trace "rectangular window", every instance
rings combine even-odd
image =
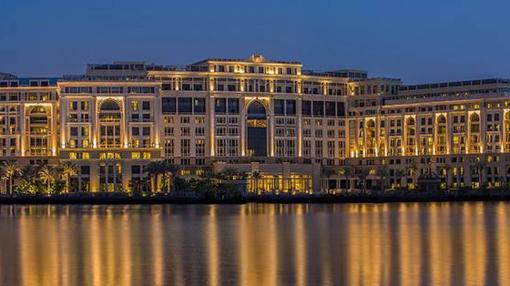
[[[178,112],[181,113],[192,113],[192,98],[178,98]]]
[[[176,113],[176,98],[174,97],[163,97],[162,100],[162,113],[167,114],[172,114]]]
[[[239,112],[239,99],[237,98],[229,98],[228,101],[228,113],[231,114],[238,114]]]
[[[215,112],[219,114],[225,114],[226,112],[226,99],[224,98],[216,98],[215,101]]]
[[[277,115],[284,115],[284,107],[285,101],[280,99],[275,99],[274,102],[274,114]]]
[[[313,115],[316,116],[324,116],[324,102],[322,101],[314,101],[313,104]]]
[[[326,116],[330,116],[335,117],[336,115],[336,103],[334,102],[328,102],[330,101],[326,102]]]
[[[286,105],[286,115],[295,115],[296,113],[296,101],[294,100],[287,100],[285,101]]]
[[[194,98],[193,101],[193,108],[194,114],[205,114],[205,109],[206,111],[205,104],[205,98]]]
[[[312,113],[311,108],[311,101],[306,101],[306,100],[302,102],[302,115],[305,116],[311,116]]]
[[[336,103],[337,107],[337,110],[336,108],[337,115],[338,117],[342,117],[345,116],[345,104],[342,102],[338,102]]]

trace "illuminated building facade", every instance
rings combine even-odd
[[[399,79],[369,78],[364,70],[341,70],[321,73],[304,70],[299,62],[270,61],[259,55],[253,55],[247,59],[209,59],[181,68],[167,66],[147,65],[142,62],[119,62],[101,65],[88,65],[86,75],[68,76],[58,79],[19,79],[6,74],[0,74],[0,147],[2,159],[16,159],[20,164],[57,163],[61,161],[73,161],[79,167],[80,189],[90,191],[112,191],[129,190],[133,181],[145,178],[144,166],[151,161],[164,159],[181,167],[182,174],[201,175],[207,170],[219,171],[230,166],[248,175],[248,191],[313,192],[334,192],[350,189],[373,188],[382,182],[388,187],[414,188],[419,177],[431,172],[439,175],[445,188],[479,187],[483,181],[490,187],[508,185],[510,176],[510,80],[494,79],[412,85],[403,85]]]

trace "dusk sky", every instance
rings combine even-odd
[[[105,63],[117,60],[137,60],[166,65],[184,65],[209,57],[246,58],[253,53],[259,53],[270,59],[301,61],[305,69],[324,70],[351,68],[368,70],[370,76],[397,77],[409,83],[495,77],[510,78],[510,25],[508,19],[510,1],[439,0],[415,1],[404,0],[306,1],[176,1],[138,0],[36,1],[0,0],[0,72],[9,72],[22,77],[35,76],[54,76],[83,73],[87,63]]]

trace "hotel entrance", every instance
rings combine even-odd
[[[247,152],[248,156],[261,157],[267,157],[268,152],[267,149],[267,121],[266,110],[264,106],[258,101],[253,101],[249,106],[247,112]]]

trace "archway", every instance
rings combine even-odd
[[[49,112],[45,107],[41,106],[36,106],[29,110],[29,119],[27,128],[29,135],[28,150],[28,154],[33,155],[48,155],[50,148],[50,141],[47,139],[50,138],[49,131],[51,129],[50,122],[50,116]]]
[[[267,122],[266,109],[263,104],[258,101],[254,101],[248,106],[247,115],[247,152],[249,156],[263,157],[267,157]]]
[[[121,103],[111,99],[107,99],[99,104],[99,148],[120,148],[122,140],[121,128],[122,114]],[[100,157],[102,160],[99,165],[99,182],[100,190],[104,192],[110,192],[117,191],[122,189],[122,165],[118,162],[112,161],[120,158],[116,152],[104,152],[104,157]]]
[[[119,105],[116,101],[111,100],[107,100],[100,104],[99,113],[100,136],[99,145],[100,148],[119,148],[121,145],[121,117],[122,119],[121,109]]]

